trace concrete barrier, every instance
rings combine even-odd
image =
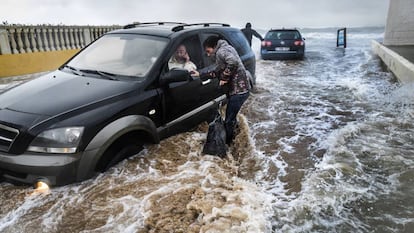
[[[397,53],[388,48],[380,43],[376,41],[371,42],[373,52],[379,56],[389,69],[397,78],[401,83],[405,83],[414,82],[414,64],[409,61]]]
[[[384,41],[384,45],[388,46],[391,45],[414,45],[414,16],[413,12],[414,6],[414,0],[392,0],[390,2],[387,19],[385,30]]]
[[[0,77],[8,77],[41,72],[54,70],[64,63],[76,53],[80,49],[73,49],[69,50],[54,51],[44,52],[37,52],[21,54],[10,54],[0,55]]]

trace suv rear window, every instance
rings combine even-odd
[[[241,31],[239,32],[233,32],[229,33],[233,43],[235,43],[234,47],[235,47],[240,56],[242,56],[250,52],[250,47],[243,33]]]
[[[292,40],[301,38],[300,34],[298,31],[290,30],[277,30],[273,31],[269,31],[264,38],[269,39],[286,40],[292,39]]]

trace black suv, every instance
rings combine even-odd
[[[303,59],[305,52],[305,39],[297,29],[270,29],[266,34],[261,44],[261,56],[263,60],[272,59]]]
[[[83,49],[57,70],[8,90],[0,94],[0,178],[15,183],[33,184],[38,181],[45,181],[51,185],[63,185],[88,179],[112,166],[123,159],[139,152],[144,144],[157,143],[163,138],[188,130],[202,122],[210,119],[218,104],[224,100],[226,96],[218,87],[218,79],[204,78],[203,74],[214,68],[213,62],[205,54],[201,43],[211,35],[221,36],[236,48],[246,68],[254,78],[255,68],[255,56],[241,31],[226,24],[191,24],[158,22],[127,25],[122,29],[107,33]],[[185,45],[191,59],[196,65],[201,75],[195,78],[185,69],[169,69],[168,64],[177,47],[181,44]]]

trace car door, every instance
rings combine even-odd
[[[174,70],[170,69],[169,64],[168,64],[178,47],[182,45],[186,46],[190,56],[190,60],[197,64],[196,58],[192,50],[192,44],[194,40],[198,41],[198,36],[190,36],[181,41],[174,46],[172,48],[168,56],[168,61],[166,62],[163,75],[172,75],[172,81],[163,86],[164,94],[164,99],[165,121],[167,124],[173,121],[178,121],[185,120],[195,114],[192,112],[202,104],[200,101],[200,89],[202,85],[201,79],[199,77],[191,76],[190,73],[183,68],[179,68],[175,67]],[[178,74],[181,77],[177,77]]]
[[[167,123],[185,115],[189,113],[200,105],[200,98],[199,91],[201,84],[201,80],[198,78],[192,78],[188,72],[182,72],[181,78],[174,78],[177,80],[184,80],[182,81],[175,81],[168,83],[164,88],[165,100],[165,118]],[[168,71],[168,73],[176,73],[178,72],[172,71]]]

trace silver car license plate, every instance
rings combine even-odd
[[[288,47],[276,47],[275,50],[278,51],[289,51],[290,48]]]

